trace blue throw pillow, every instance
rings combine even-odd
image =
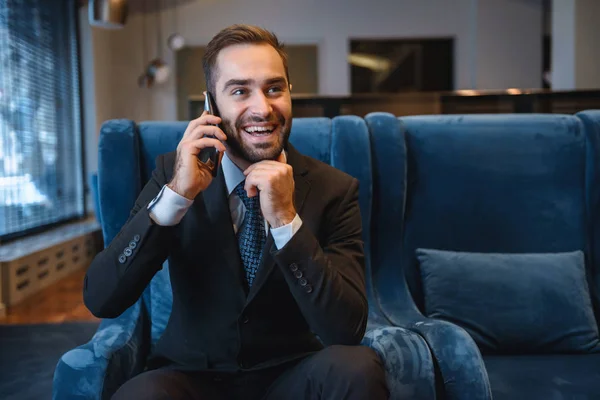
[[[452,322],[467,330],[484,353],[581,353],[598,351],[600,347],[598,328],[593,311],[590,293],[586,278],[584,254],[580,251],[542,254],[505,254],[457,252],[417,248],[416,253],[419,262],[425,297],[425,312],[427,316]]]

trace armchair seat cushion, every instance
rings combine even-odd
[[[484,353],[582,353],[598,350],[599,336],[586,277],[584,256],[582,251],[558,253],[531,254],[472,253],[422,249],[417,249],[425,295],[425,311],[427,316],[453,322],[467,330]]]
[[[600,354],[585,354],[583,355],[541,355],[519,356],[484,356],[484,361],[488,374],[494,400],[533,399],[574,399],[589,400],[598,398],[600,391]]]

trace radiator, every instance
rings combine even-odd
[[[58,228],[48,232],[19,240],[13,243],[3,244],[0,253],[0,317],[2,313],[2,303],[8,307],[15,305],[72,272],[81,268],[87,268],[97,253],[101,249],[102,243],[100,227],[95,220],[87,220]]]

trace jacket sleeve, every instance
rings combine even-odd
[[[164,156],[159,156],[151,178],[139,195],[128,219],[120,231],[107,247],[94,258],[85,276],[83,297],[85,305],[97,318],[114,318],[118,316],[137,301],[152,278],[161,268],[169,253],[169,232],[174,228],[155,224],[149,215],[148,204],[157,197],[166,182],[166,176],[164,170]]]
[[[361,219],[358,198],[358,181],[354,178],[346,193],[333,211],[326,216],[325,224],[326,238],[322,246],[306,224],[302,224],[298,231],[282,249],[272,251],[274,259],[279,266],[301,311],[311,328],[326,345],[341,344],[351,345],[361,343],[367,324],[368,308],[366,293]]]

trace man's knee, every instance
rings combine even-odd
[[[366,399],[381,400],[387,399],[389,395],[382,363],[378,355],[370,348],[363,346],[340,346],[327,347],[301,362],[297,366],[292,368],[290,373],[281,378],[271,387],[268,399],[292,398],[297,399],[313,398],[334,399],[362,400]]]
[[[320,368],[319,372],[337,376],[342,378],[351,380],[355,378],[366,379],[380,379],[384,377],[384,369],[380,358],[373,350],[365,346],[353,346],[333,345],[322,350]]]
[[[180,390],[176,387],[177,375],[170,372],[168,374],[164,371],[156,370],[142,373],[125,382],[117,391],[113,396],[111,400],[120,400],[140,398],[155,400],[160,400],[174,398],[177,393],[173,392]]]
[[[204,398],[211,398],[202,396],[199,389],[191,378],[182,372],[167,370],[154,370],[139,374],[123,384],[117,391],[112,398],[112,400],[128,400],[135,399],[158,400],[176,400]]]

